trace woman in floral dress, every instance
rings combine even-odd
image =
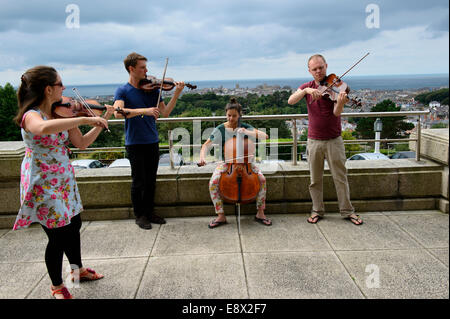
[[[80,238],[81,219],[80,213],[83,209],[73,169],[68,156],[68,147],[69,141],[76,147],[83,149],[89,146],[107,125],[107,120],[113,112],[113,108],[108,106],[104,117],[54,118],[52,114],[52,104],[62,99],[62,93],[65,88],[58,73],[54,68],[45,66],[37,66],[26,71],[21,78],[21,84],[17,92],[19,110],[15,120],[21,128],[21,132],[26,149],[21,168],[20,199],[21,206],[16,220],[13,229],[16,230],[28,227],[32,223],[40,223],[48,237],[49,241],[45,252],[45,261],[52,284],[51,293],[56,299],[69,299],[73,297],[64,285],[62,278],[63,253],[65,253],[71,265],[72,269],[76,269],[80,280],[95,280],[104,277],[91,269],[83,267],[81,261]],[[89,125],[96,126],[84,135],[79,131],[78,125]]]
[[[222,149],[228,139],[236,135],[236,133],[240,133],[252,138],[267,139],[267,134],[261,131],[255,129],[251,126],[245,123],[241,123],[241,127],[238,128],[239,119],[242,114],[242,107],[235,98],[231,98],[230,103],[227,104],[225,108],[227,118],[227,122],[224,123],[215,128],[210,137],[202,146],[200,154],[199,166],[206,165],[206,154],[211,147],[214,139],[218,139],[219,147]],[[226,224],[226,219],[223,206],[223,202],[219,190],[219,181],[222,173],[227,170],[227,163],[221,162],[215,169],[210,180],[209,185],[210,196],[214,205],[217,217],[210,222],[208,228],[214,228]],[[252,162],[252,170],[258,174],[261,187],[256,199],[257,212],[254,220],[264,225],[268,226],[272,226],[272,221],[265,216],[266,180],[260,169]],[[222,160],[224,160],[224,152],[222,152]]]

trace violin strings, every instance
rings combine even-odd
[[[81,95],[78,90],[75,87],[71,90],[75,93],[76,97],[79,101],[85,107],[89,114],[93,117],[97,117],[97,116],[92,110],[89,105]],[[110,132],[109,128],[106,128],[107,131]]]
[[[79,101],[88,111],[91,116],[96,117],[95,113],[92,110],[88,104],[75,87],[72,89],[76,96],[76,97]]]

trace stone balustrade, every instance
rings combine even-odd
[[[414,159],[367,161],[347,161],[347,165],[352,202],[358,212],[371,211],[382,211],[440,209],[448,214],[448,135],[437,132],[441,138],[436,139],[436,132],[423,131],[421,139],[422,159],[418,162]],[[189,165],[174,168],[162,167],[158,168],[157,185],[155,200],[157,213],[166,217],[199,216],[214,215],[214,209],[209,196],[208,183],[215,166],[211,164],[200,168]],[[102,168],[76,171],[77,180],[84,208],[83,219],[88,220],[123,219],[133,217],[130,195],[131,173],[129,168]],[[259,164],[267,179],[267,194],[266,211],[268,215],[279,213],[305,213],[311,210],[311,202],[308,188],[310,176],[307,163],[301,160],[296,166],[289,163]],[[8,228],[12,226],[19,207],[20,166],[24,153],[23,142],[0,142],[0,228]],[[324,178],[324,199],[327,212],[338,212],[336,193],[331,175],[326,166]],[[241,214],[251,214],[256,211],[255,204],[242,205]],[[440,151],[427,151],[435,148],[426,146],[434,142],[438,148],[447,148],[447,162]],[[225,210],[228,215],[235,211],[233,205],[226,205]]]

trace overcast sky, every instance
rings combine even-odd
[[[127,82],[128,76],[122,64],[125,56],[134,51],[148,57],[149,74],[161,77],[166,57],[170,58],[166,75],[184,81],[206,80],[309,77],[306,64],[310,54],[321,53],[327,58],[329,73],[341,74],[366,53],[371,53],[361,64],[351,71],[351,75],[420,74],[449,73],[449,0],[382,0],[333,0],[312,1],[296,0],[166,0],[162,1],[60,0],[0,0],[0,86],[8,82],[17,85],[21,74],[27,69],[36,65],[52,65],[59,71],[65,84],[98,84]],[[79,28],[76,28],[76,11],[70,8],[73,3],[79,11]]]

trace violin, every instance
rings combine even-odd
[[[176,85],[173,79],[171,78],[164,78],[164,80],[158,79],[156,77],[152,76],[148,76],[144,79],[139,80],[139,88],[147,92],[150,92],[160,88],[164,91],[171,91]],[[197,85],[193,85],[189,83],[185,83],[185,86],[192,90],[197,88]]]
[[[254,142],[238,133],[241,136],[234,136],[226,141],[224,147],[225,162],[227,166],[227,170],[221,174],[219,182],[219,192],[224,202],[231,203],[240,203],[244,204],[254,202],[261,187],[257,173],[252,170],[250,158],[251,160],[255,153],[256,148]],[[238,123],[238,127],[241,127],[239,118]]]
[[[350,92],[350,87],[338,77],[333,72],[323,79],[320,83],[319,87],[317,88],[321,93],[323,97],[335,103],[337,102],[338,95],[342,92],[344,92],[348,95]],[[355,107],[362,107],[361,99],[353,98],[349,97],[350,106]]]
[[[61,101],[53,103],[52,108],[52,115],[57,118],[61,118],[80,117],[85,116],[87,117],[92,116],[101,116],[106,109],[106,107],[102,105],[97,101],[93,99],[85,99],[86,104],[81,103],[69,97],[63,96]],[[120,108],[116,108],[115,110],[126,117],[129,113]],[[85,106],[88,105],[89,109]]]
[[[345,75],[365,58],[369,55],[369,52],[366,54],[339,77],[334,74],[335,73],[330,74],[323,79],[320,83],[318,90],[321,92],[322,96],[336,103],[339,93],[344,92],[348,94],[350,93],[350,88],[346,83],[341,80]],[[361,99],[349,98],[352,106],[356,106],[358,107],[362,106]]]

